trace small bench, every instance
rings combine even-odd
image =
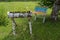
[[[37,19],[38,15],[40,16],[41,15],[43,19],[43,24],[45,21],[45,20],[47,8],[43,7],[35,7],[35,13],[34,11],[35,17],[35,21]]]
[[[32,23],[31,22],[32,12],[28,11],[29,12],[7,12],[8,16],[9,19],[10,17],[12,21],[12,25],[13,35],[16,35],[16,29],[15,31],[16,23],[14,19],[15,18],[27,18],[28,20],[29,27],[31,36],[32,34]]]

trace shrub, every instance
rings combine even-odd
[[[0,25],[6,26],[8,24],[8,20],[6,14],[6,9],[4,7],[0,7]]]

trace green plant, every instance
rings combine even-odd
[[[1,9],[0,7],[0,25],[2,25],[6,26],[8,24],[8,20],[6,14],[5,15],[6,11],[6,10],[3,6]]]

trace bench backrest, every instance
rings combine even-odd
[[[38,12],[46,12],[47,10],[47,8],[41,7],[35,7],[35,11]]]

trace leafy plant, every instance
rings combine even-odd
[[[56,0],[40,0],[39,4],[42,6],[52,7],[55,1]]]
[[[0,7],[0,25],[4,25],[4,26],[8,24],[8,20],[6,14],[6,10],[3,6],[1,9]]]

